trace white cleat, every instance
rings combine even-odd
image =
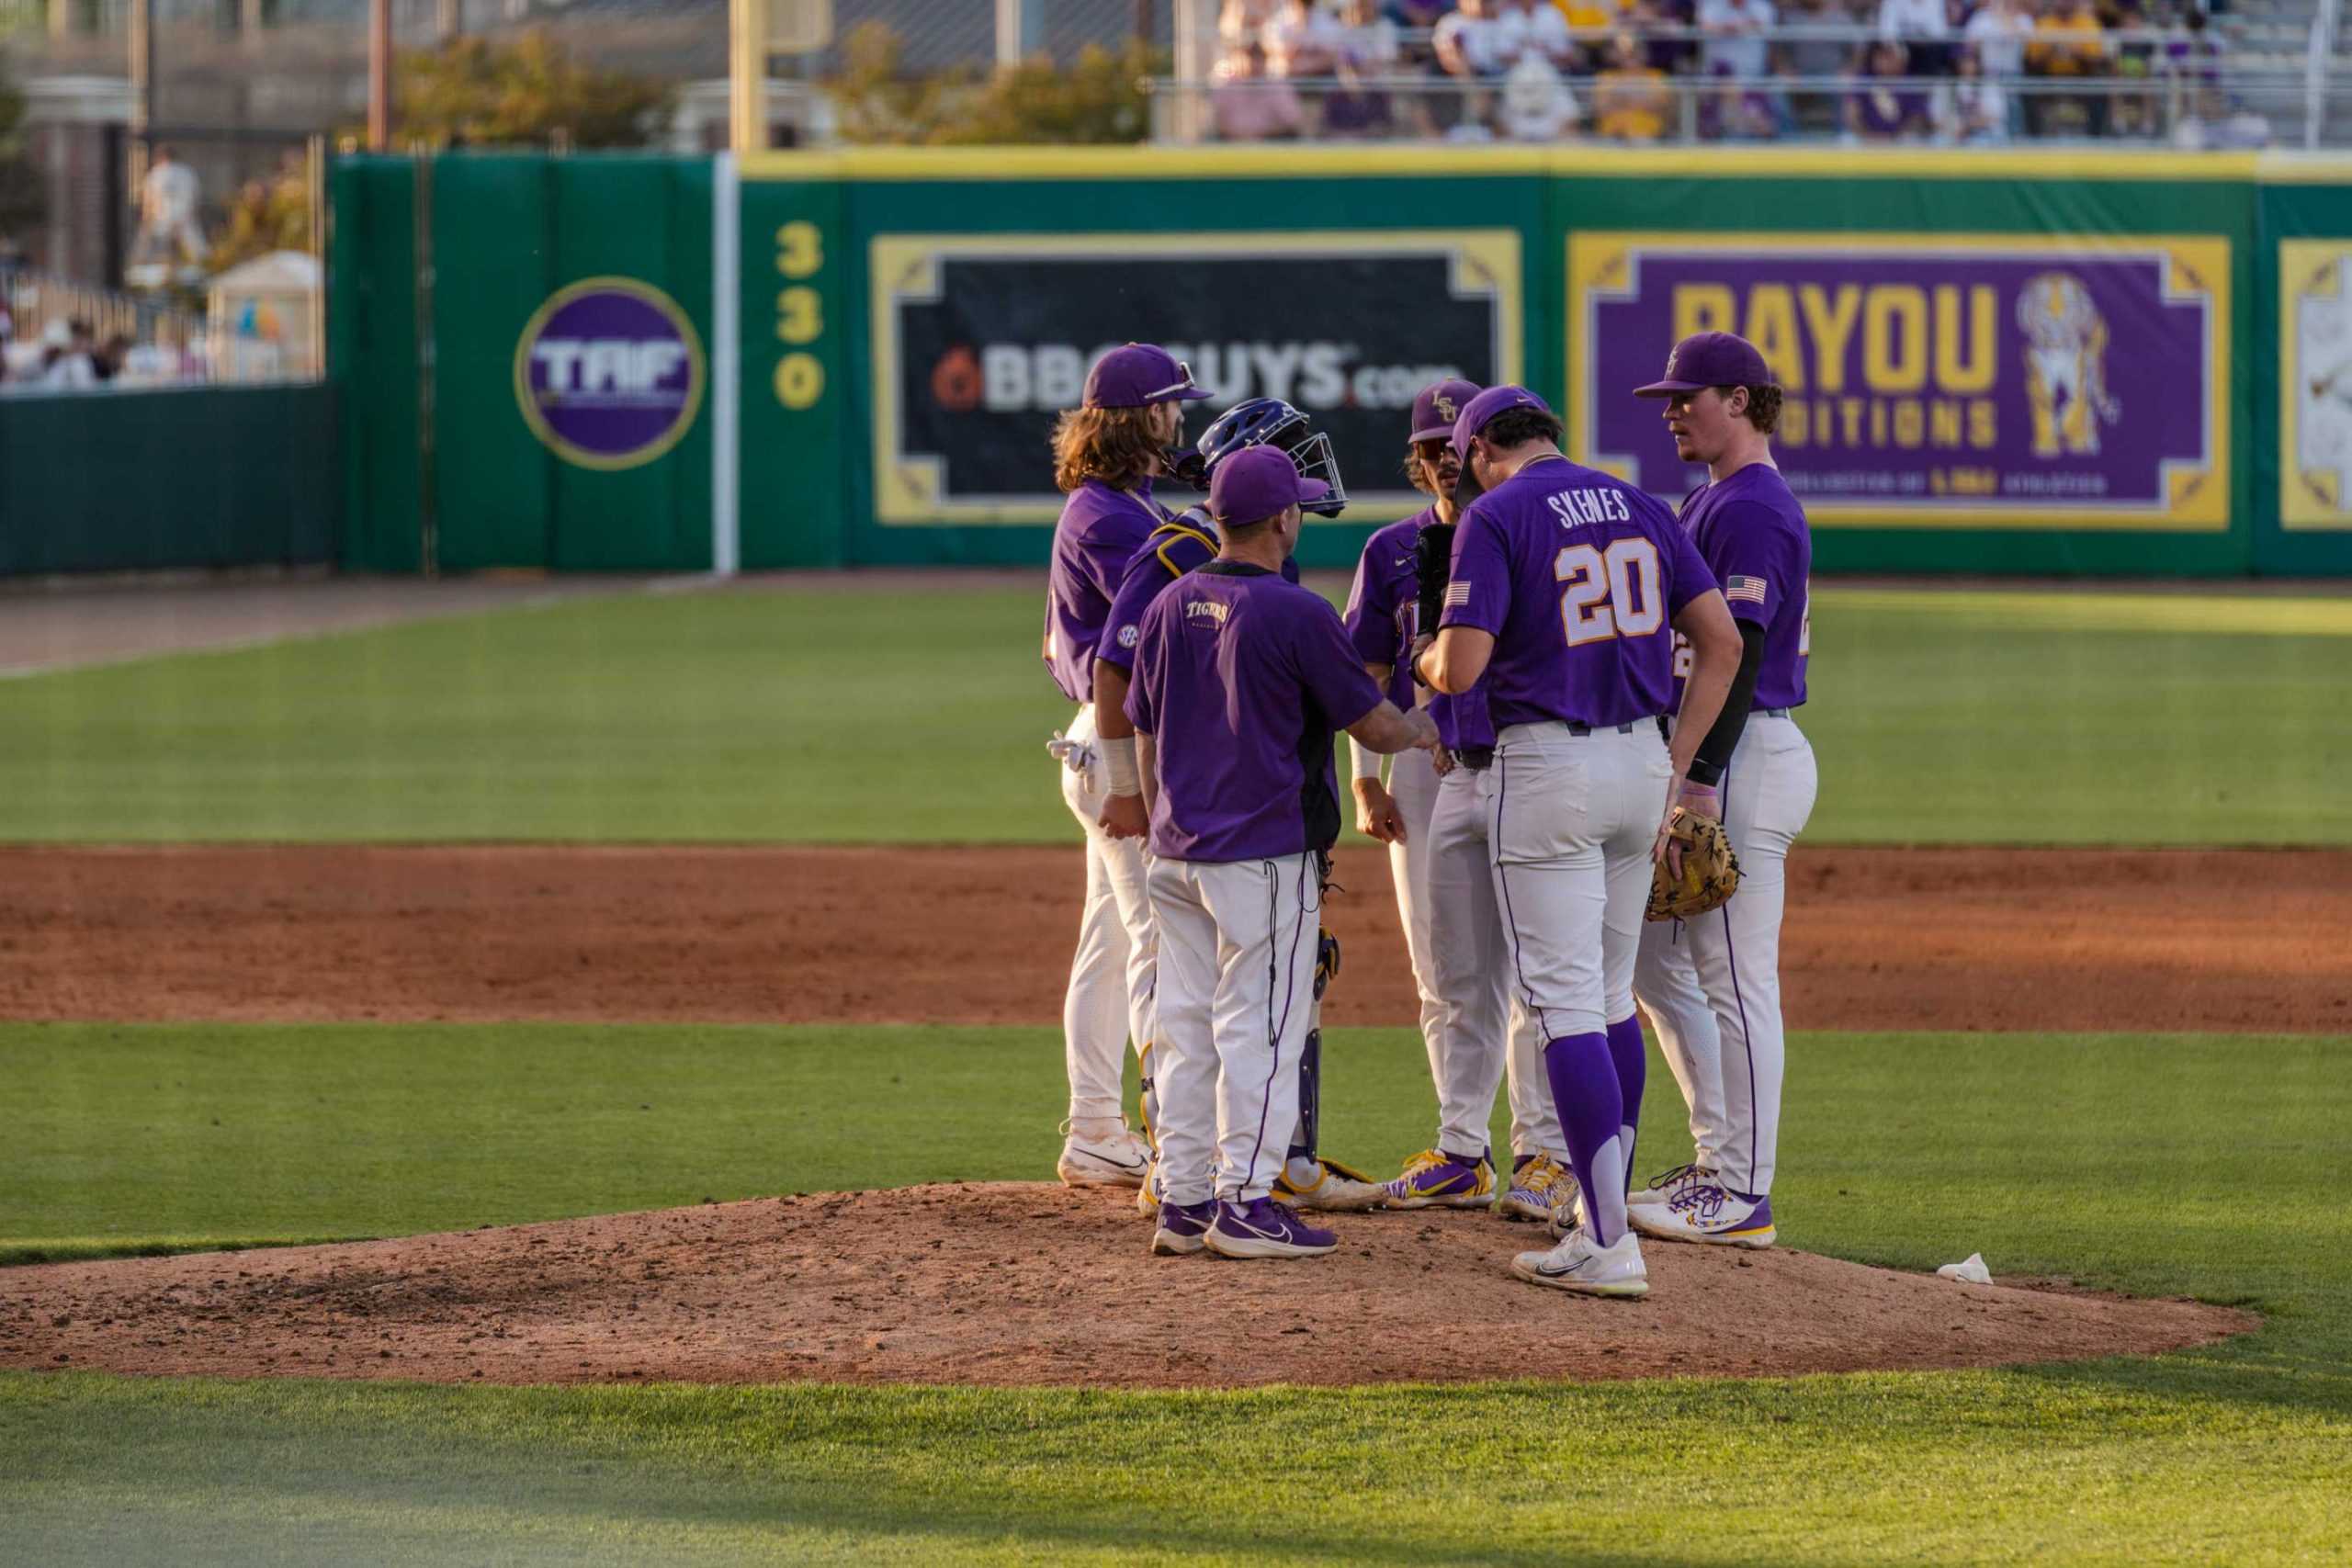
[[[1628,1192],[1626,1201],[1629,1206],[1664,1206],[1689,1188],[1717,1180],[1717,1172],[1694,1164],[1684,1164],[1654,1177],[1649,1186]]]
[[[1510,1269],[1516,1276],[1540,1285],[1598,1296],[1630,1298],[1646,1295],[1649,1286],[1637,1236],[1630,1231],[1609,1247],[1597,1247],[1585,1230],[1573,1231],[1552,1250],[1521,1252],[1513,1259]]]
[[[1642,1234],[1665,1240],[1733,1246],[1751,1249],[1770,1248],[1776,1239],[1776,1228],[1768,1195],[1747,1199],[1711,1182],[1686,1188],[1668,1203],[1628,1206],[1629,1223]]]
[[[1123,1127],[1106,1139],[1084,1138],[1069,1130],[1069,1123],[1065,1122],[1066,1140],[1056,1168],[1062,1182],[1073,1188],[1101,1186],[1138,1188],[1145,1180],[1152,1152],[1146,1141]]]
[[[1387,1196],[1387,1188],[1351,1168],[1326,1159],[1317,1159],[1316,1180],[1305,1186],[1295,1185],[1286,1169],[1277,1179],[1271,1195],[1274,1201],[1299,1211],[1340,1212],[1364,1212],[1380,1204]]]

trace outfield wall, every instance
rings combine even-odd
[[[1689,484],[1649,406],[1628,398],[1684,330],[1724,324],[1760,340],[1790,390],[1780,459],[1812,513],[1823,571],[2219,575],[2352,571],[2352,163],[2287,156],[1574,149],[893,150],[706,160],[475,157],[349,161],[335,172],[330,346],[345,397],[346,557],[354,565],[673,569],[1039,563],[1054,515],[1045,435],[1098,348],[1131,336],[1171,344],[1220,398],[1287,394],[1332,432],[1357,504],[1302,546],[1310,565],[1346,565],[1370,526],[1412,508],[1396,469],[1409,391],[1442,370],[1536,386],[1568,419],[1570,449],[1672,499]]]
[[[334,389],[325,384],[0,395],[0,576],[321,564],[332,560],[339,535],[338,434]]]

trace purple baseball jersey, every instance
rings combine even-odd
[[[1391,665],[1392,675],[1383,694],[1402,709],[1414,705],[1414,682],[1405,659],[1418,630],[1419,585],[1415,548],[1419,529],[1439,520],[1433,506],[1375,531],[1365,543],[1342,621],[1361,661]]]
[[[1111,606],[1094,658],[1131,673],[1143,615],[1168,584],[1215,558],[1220,548],[1213,522],[1201,509],[1193,508],[1155,528],[1130,559]],[[1296,583],[1300,577],[1295,560],[1285,559],[1281,574],[1288,581]]]
[[[1442,626],[1471,626],[1495,635],[1496,648],[1483,680],[1495,728],[1552,719],[1611,727],[1667,713],[1674,696],[1672,615],[1717,585],[1689,536],[1662,503],[1617,479],[1561,457],[1536,459],[1472,503],[1457,533]]]
[[[1090,479],[1069,494],[1056,527],[1052,547],[1046,622],[1047,667],[1057,686],[1070,701],[1082,704],[1091,701],[1092,663],[1114,598],[1130,558],[1165,515],[1150,500],[1148,481],[1130,493]]]
[[[1353,647],[1363,663],[1389,663],[1393,671],[1384,695],[1400,708],[1409,710],[1418,698],[1407,657],[1419,630],[1419,582],[1414,545],[1420,528],[1440,519],[1434,505],[1372,534],[1362,555],[1343,621]],[[1437,694],[1429,705],[1431,716],[1448,750],[1491,747],[1494,739],[1483,683],[1456,697]]]
[[[1759,461],[1692,492],[1681,507],[1681,522],[1721,587],[1734,617],[1764,626],[1766,634],[1752,704],[1757,707],[1794,707],[1806,702],[1805,672],[1809,655],[1810,534],[1803,510],[1776,467]],[[1690,665],[1686,645],[1677,638],[1677,699]]]
[[[1159,785],[1152,813],[1150,848],[1155,856],[1195,862],[1238,862],[1329,850],[1341,822],[1332,761],[1332,735],[1364,717],[1384,700],[1350,645],[1339,617],[1320,596],[1261,568],[1219,559],[1187,575],[1155,601],[1143,620],[1125,711],[1138,731],[1154,736]]]

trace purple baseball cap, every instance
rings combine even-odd
[[[1462,411],[1482,389],[1474,383],[1459,378],[1446,378],[1430,385],[1416,396],[1411,406],[1411,443],[1448,439]]]
[[[1091,368],[1084,389],[1084,406],[1091,408],[1136,408],[1165,400],[1201,400],[1213,394],[1195,386],[1189,368],[1158,345],[1131,343],[1105,353]]]
[[[1759,351],[1747,340],[1730,333],[1713,331],[1688,335],[1670,352],[1663,378],[1634,389],[1635,397],[1663,398],[1714,387],[1774,385],[1770,371]]]
[[[1245,526],[1269,520],[1292,505],[1320,500],[1330,491],[1326,482],[1304,477],[1288,453],[1272,446],[1258,446],[1232,454],[1216,466],[1211,480],[1207,508],[1220,525]]]
[[[1541,398],[1522,386],[1504,385],[1482,390],[1463,409],[1452,431],[1452,446],[1458,459],[1467,463],[1469,445],[1498,415],[1513,409],[1531,408],[1547,414],[1552,412]]]

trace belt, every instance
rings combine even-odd
[[[1751,716],[1780,717],[1789,717],[1792,711],[1789,707],[1758,707],[1751,709]]]
[[[1493,747],[1457,748],[1453,754],[1459,764],[1474,772],[1486,770],[1491,766],[1495,754]],[[1547,721],[1559,724],[1570,736],[1585,737],[1595,733],[1596,728],[1622,734],[1634,734],[1640,726],[1639,721],[1610,726],[1597,727],[1578,721]],[[1663,735],[1665,723],[1661,718],[1656,721]]]

